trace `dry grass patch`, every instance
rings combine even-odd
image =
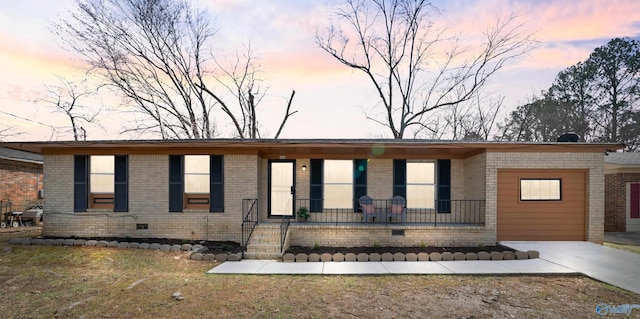
[[[0,284],[3,300],[0,304],[0,313],[9,318],[301,318],[421,318],[430,317],[453,318],[529,318],[596,317],[595,306],[602,301],[613,304],[637,303],[639,296],[581,276],[357,276],[266,276],[244,275],[208,275],[204,273],[216,264],[212,262],[188,261],[183,254],[143,250],[87,247],[10,246],[6,241],[0,241]],[[171,298],[174,292],[180,292],[185,298],[182,302]]]

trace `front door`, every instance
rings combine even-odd
[[[635,232],[640,231],[640,183],[630,183],[628,189],[627,200],[628,198],[627,205],[628,205],[627,214],[626,231],[631,232]]]
[[[294,217],[295,180],[295,161],[269,161],[269,217]]]

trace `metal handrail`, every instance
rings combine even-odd
[[[243,216],[241,228],[242,238],[241,246],[242,252],[242,256],[244,259],[244,253],[246,252],[248,243],[255,228],[258,223],[258,199],[242,199],[242,206]]]
[[[485,225],[485,200],[435,200],[431,208],[412,208],[409,202],[404,218],[404,225],[431,225],[435,226],[444,225]],[[312,223],[333,224],[337,225],[344,224],[365,223],[379,225],[390,225],[403,223],[399,216],[390,213],[391,199],[372,199],[376,209],[381,210],[381,215],[386,218],[377,217],[374,219],[363,220],[363,216],[357,203],[353,206],[359,208],[325,208],[317,212],[319,205],[310,202],[317,200],[301,199],[297,199],[295,209],[302,207],[313,207],[316,209],[310,209],[307,222]]]
[[[284,216],[281,220],[280,227],[280,253],[284,253],[283,249],[285,244],[287,235],[288,235],[288,231],[290,224],[290,219],[288,218],[284,218]]]

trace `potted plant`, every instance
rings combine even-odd
[[[304,206],[300,206],[296,213],[296,214],[298,218],[298,221],[305,222],[310,216],[308,209]]]

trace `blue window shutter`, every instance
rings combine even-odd
[[[114,211],[119,212],[128,212],[128,156],[124,155],[118,155],[114,157],[115,166],[114,171],[114,178],[115,182],[114,189]]]
[[[88,182],[89,174],[88,169],[89,165],[88,160],[88,156],[82,155],[74,156],[74,212],[83,212],[87,211],[88,205]]]
[[[184,166],[183,168],[184,157],[181,155],[169,155],[169,212],[183,212],[183,201],[184,187],[183,183],[184,175]]]
[[[210,212],[224,212],[224,161],[222,155],[211,155],[210,158]]]
[[[393,196],[401,196],[406,199],[406,160],[401,159],[393,160]]]
[[[310,199],[309,208],[310,212],[322,212],[323,208],[323,159],[310,159]]]
[[[367,167],[368,161],[365,159],[356,159],[352,162],[354,167],[353,170],[354,177],[353,192],[354,194],[353,199],[353,203],[354,211],[357,211],[359,207],[359,203],[358,199],[362,196],[367,195]]]
[[[451,195],[451,160],[438,160],[437,163],[437,179],[438,195],[438,212],[443,213],[447,213],[451,212],[451,201],[450,203]]]

